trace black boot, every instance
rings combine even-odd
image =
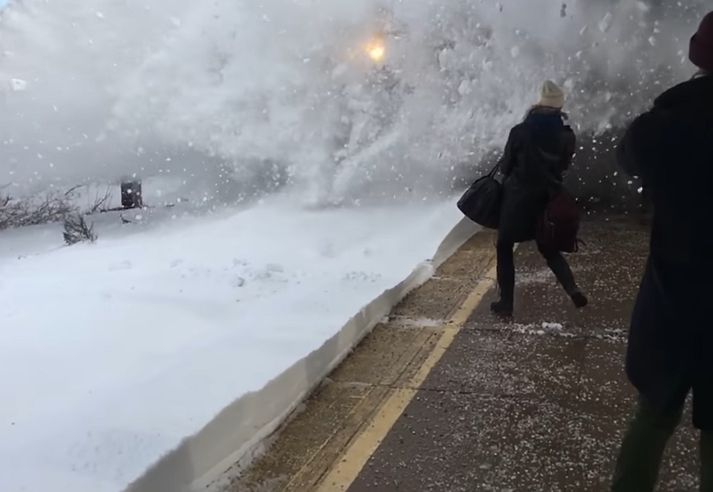
[[[571,294],[571,298],[573,302],[577,308],[582,308],[588,305],[588,301],[587,297],[580,291],[578,290]]]
[[[502,299],[499,301],[493,302],[490,307],[492,312],[498,316],[507,317],[512,317],[513,311],[513,303]]]

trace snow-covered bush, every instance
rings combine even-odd
[[[64,224],[64,231],[63,236],[67,245],[73,245],[82,242],[94,242],[97,238],[96,234],[94,233],[93,224],[88,225],[84,217],[80,214],[72,214],[65,219]]]
[[[20,199],[14,199],[8,196],[0,197],[0,230],[15,227],[29,226],[61,221],[77,210],[67,195],[59,193],[48,193],[42,195]]]
[[[11,228],[44,224],[63,221],[73,214],[81,213],[90,214],[100,212],[110,205],[112,197],[111,189],[107,187],[103,189],[98,188],[87,191],[83,191],[84,186],[75,186],[65,192],[55,191],[31,195],[20,198],[15,198],[7,194],[0,194],[0,230]]]

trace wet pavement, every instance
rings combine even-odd
[[[578,282],[590,298],[591,306],[577,312],[531,244],[522,245],[516,256],[518,275],[515,318],[509,323],[493,317],[487,310],[496,293],[492,291],[485,297],[358,475],[348,491],[607,491],[619,443],[634,404],[634,394],[625,379],[623,367],[628,320],[647,251],[647,231],[634,219],[601,217],[583,224],[582,236],[588,245],[570,259]],[[341,484],[325,483],[325,478],[391,391],[405,384],[432,350],[445,321],[492,266],[494,251],[492,233],[479,234],[440,269],[436,277],[413,294],[395,310],[388,323],[379,326],[306,404],[304,410],[286,426],[263,457],[231,484],[230,491],[279,490],[343,490]],[[697,483],[697,438],[687,419],[667,451],[659,491],[693,491]]]

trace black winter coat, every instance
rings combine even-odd
[[[524,122],[514,127],[511,131],[500,165],[501,172],[505,175],[499,231],[499,239],[510,242],[521,242],[534,239],[538,217],[543,213],[550,197],[560,189],[562,185],[564,171],[570,166],[575,149],[576,141],[575,135],[571,128],[564,123],[565,116],[561,111],[542,107],[535,107],[530,112]]]
[[[713,75],[684,83],[666,92],[656,100],[654,108],[634,121],[628,130],[619,148],[619,163],[629,174],[641,177],[653,201],[654,213],[650,256],[632,319],[627,360],[627,372],[631,381],[648,400],[662,409],[692,388],[694,392],[694,422],[699,427],[713,430],[713,278]]]

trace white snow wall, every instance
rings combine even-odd
[[[690,76],[694,68],[685,60],[689,40],[709,0],[670,2],[651,0],[360,0],[118,0],[11,0],[0,15],[0,140],[4,146],[0,163],[0,184],[17,194],[88,181],[113,182],[124,175],[165,176],[200,193],[206,203],[226,202],[289,185],[298,190],[301,201],[316,203],[402,198],[409,194],[446,194],[462,174],[493,148],[501,146],[509,128],[536,99],[536,88],[545,77],[565,84],[570,93],[569,112],[581,131],[600,131],[623,123],[669,84]],[[374,36],[384,39],[386,54],[382,64],[368,58],[366,46]]]
[[[408,277],[370,302],[331,338],[319,348],[294,364],[258,391],[243,395],[223,410],[197,434],[186,438],[180,445],[165,456],[127,487],[126,492],[210,492],[224,491],[230,482],[263,450],[265,440],[276,431],[309,395],[349,354],[368,333],[409,293],[430,279],[439,267],[446,261],[467,241],[482,229],[464,217],[446,236],[431,259],[419,264]]]

